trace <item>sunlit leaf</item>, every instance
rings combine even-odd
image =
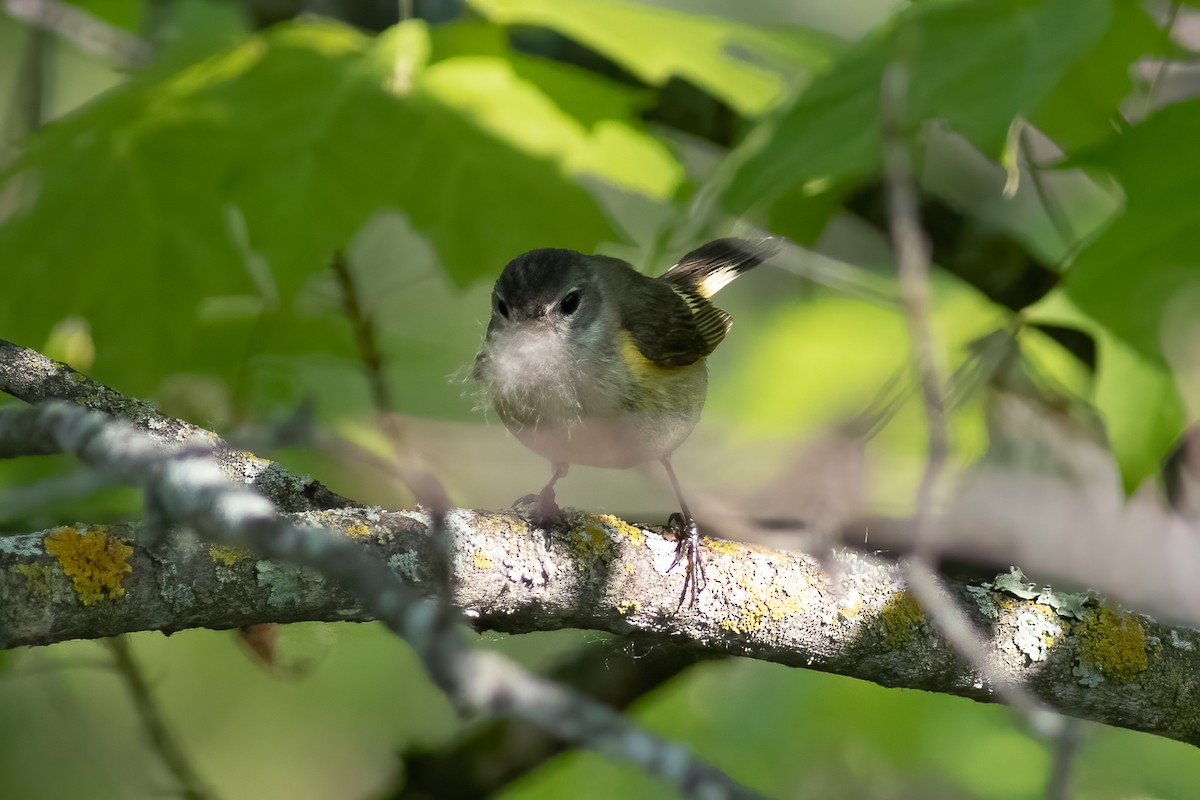
[[[906,121],[941,119],[988,154],[997,155],[1013,119],[1037,106],[1080,52],[1092,46],[1105,31],[1112,11],[1107,0],[965,0],[915,5],[889,29],[867,38],[816,80],[764,130],[750,137],[728,166],[730,180],[725,196],[726,207],[737,214],[766,203],[792,187],[875,170],[880,159],[880,89],[884,67],[899,60],[909,66],[909,91],[904,103]]]
[[[837,39],[811,30],[795,29],[784,32],[768,32],[730,21],[622,0],[472,0],[471,5],[492,20],[504,24],[537,25],[552,28],[607,56],[648,84],[661,85],[673,76],[686,79],[745,114],[758,114],[780,97],[784,87],[779,65],[812,69],[823,67],[838,47]]]
[[[0,260],[5,266],[6,290],[0,297],[0,320],[9,339],[39,344],[56,321],[73,314],[90,324],[96,345],[96,374],[141,394],[166,367],[235,374],[245,354],[274,349],[346,351],[346,335],[337,319],[297,318],[291,304],[300,288],[380,209],[398,208],[431,243],[445,268],[460,284],[495,271],[517,252],[548,244],[588,249],[615,236],[591,194],[568,175],[567,163],[574,158],[581,172],[603,172],[605,157],[630,157],[643,183],[670,170],[662,152],[617,125],[584,132],[560,114],[556,134],[575,138],[534,153],[520,147],[524,118],[480,116],[509,102],[539,107],[548,116],[558,113],[501,64],[490,65],[502,78],[488,98],[449,90],[470,65],[439,62],[433,83],[414,69],[409,93],[396,92],[394,71],[404,37],[374,40],[342,25],[314,22],[281,27],[173,75],[135,80],[41,132],[0,188],[30,197],[0,228]]]

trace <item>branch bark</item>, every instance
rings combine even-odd
[[[676,544],[657,530],[633,525],[613,517],[574,513],[563,527],[539,530],[517,513],[455,509],[446,524],[454,539],[455,602],[476,629],[520,633],[571,627],[650,637],[711,654],[734,654],[855,677],[888,686],[922,689],[988,701],[997,700],[994,680],[1025,683],[1033,694],[1063,713],[1200,744],[1200,698],[1186,689],[1193,680],[1200,633],[1094,603],[1057,604],[1049,594],[1034,598],[1007,579],[988,585],[947,579],[947,590],[970,614],[991,654],[985,675],[960,660],[916,604],[899,564],[846,549],[822,563],[802,554],[778,552],[725,541],[705,540],[709,583],[696,608],[677,610],[678,575],[666,573]],[[142,630],[173,631],[193,627],[226,628],[265,622],[371,620],[351,594],[311,568],[286,565],[175,533],[147,543],[140,525],[60,529],[0,539],[0,607],[5,608],[0,646],[35,645]],[[381,558],[410,585],[428,594],[431,586],[423,568],[436,551],[427,516],[420,512],[350,508],[290,514],[289,521],[301,529],[317,526],[338,531]],[[73,531],[78,536],[99,535],[130,549],[120,593],[85,605],[68,573],[80,566],[52,553],[55,540]]]

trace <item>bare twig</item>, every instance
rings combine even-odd
[[[945,461],[948,447],[942,373],[932,329],[929,272],[929,247],[919,223],[919,207],[906,128],[905,104],[908,93],[908,68],[905,61],[897,60],[885,68],[881,90],[882,135],[889,230],[897,262],[902,303],[909,332],[911,348],[921,387],[927,427],[928,447],[926,467],[916,498],[918,552],[929,554],[935,552],[930,522],[937,480]]]
[[[150,56],[152,51],[149,45],[134,35],[111,25],[75,5],[57,0],[3,0],[2,10],[13,18],[53,33],[67,40],[84,51],[110,59],[122,66],[134,66],[145,62]]]
[[[207,800],[214,796],[195,772],[169,728],[139,664],[126,637],[119,636],[109,639],[105,643],[114,657],[116,669],[128,689],[139,719],[151,744],[165,765],[179,783],[183,796],[191,800]]]
[[[1061,264],[1070,256],[1078,242],[1078,236],[1061,205],[1051,194],[1042,174],[1042,167],[1034,160],[1028,126],[1024,124],[1020,134],[1018,147],[1028,170],[1030,178],[1041,205],[1062,243],[1064,256],[1060,261]]]
[[[1031,729],[1057,742],[1063,752],[1061,737],[1066,735],[1062,720],[1029,693],[1021,683],[1006,680],[994,669],[976,632],[969,625],[960,607],[944,594],[932,566],[939,558],[940,531],[934,527],[938,518],[935,512],[936,488],[949,450],[942,374],[932,327],[929,248],[919,220],[919,205],[907,135],[908,66],[903,51],[900,57],[885,68],[881,89],[882,138],[889,230],[897,262],[901,293],[913,354],[922,388],[928,434],[928,456],[915,503],[916,539],[913,557],[907,562],[906,574],[913,594],[956,651],[992,683],[1000,697],[1016,711]]]
[[[393,466],[389,473],[400,480],[414,496],[418,503],[430,511],[436,528],[441,528],[451,503],[447,493],[424,459],[408,440],[401,415],[397,412],[385,372],[384,362],[373,320],[362,306],[351,266],[344,253],[340,251],[333,257],[332,268],[341,289],[345,314],[352,327],[370,389],[370,393],[380,428],[391,446]],[[448,581],[451,554],[448,549],[439,560],[441,574]]]
[[[1163,56],[1155,62],[1154,71],[1149,82],[1142,109],[1142,116],[1148,116],[1153,110],[1165,76],[1169,62],[1169,51],[1171,44],[1171,40],[1182,6],[1182,0],[1171,0],[1163,30]]]

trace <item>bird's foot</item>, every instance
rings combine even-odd
[[[513,503],[513,508],[533,525],[541,528],[552,527],[561,521],[565,516],[563,509],[558,506],[552,491],[548,494],[544,491],[538,494],[529,494],[521,497]]]
[[[681,513],[674,513],[669,517],[667,527],[675,532],[678,542],[674,559],[667,570],[668,573],[682,562],[686,562],[685,580],[681,593],[678,607],[683,608],[686,599],[688,607],[696,607],[699,593],[703,591],[707,583],[703,558],[700,548],[701,541],[698,527],[693,519],[684,517]]]

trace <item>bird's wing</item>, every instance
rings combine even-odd
[[[662,368],[678,368],[692,364],[710,354],[723,338],[729,326],[729,316],[696,293],[629,269],[609,272],[621,299],[619,321],[623,330],[642,357],[655,366]]]

